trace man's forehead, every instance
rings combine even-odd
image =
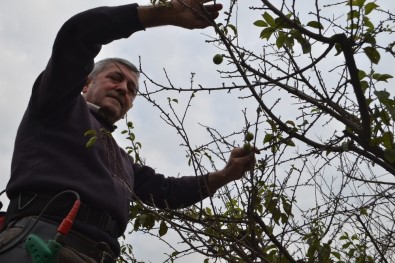
[[[134,82],[138,81],[139,78],[137,73],[129,68],[119,63],[111,63],[107,65],[103,71],[105,74],[113,72],[117,72],[121,74],[125,77],[131,81],[135,80],[134,81]]]
[[[105,70],[112,71],[120,71],[125,74],[130,73],[136,74],[137,73],[122,64],[118,63],[110,63],[106,65]]]

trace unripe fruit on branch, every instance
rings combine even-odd
[[[254,134],[250,132],[249,132],[247,133],[246,133],[245,137],[245,141],[249,142],[253,140],[254,138]]]
[[[218,65],[222,63],[223,59],[223,55],[219,54],[216,54],[213,58],[213,62]]]

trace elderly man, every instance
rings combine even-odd
[[[113,58],[94,63],[94,59],[104,45],[121,38],[128,38],[135,32],[151,27],[170,25],[191,29],[206,28],[217,17],[222,6],[216,3],[207,4],[205,0],[173,0],[170,6],[139,6],[135,4],[112,7],[100,7],[77,14],[63,25],[55,40],[51,57],[45,69],[38,77],[33,86],[31,98],[17,133],[10,177],[6,192],[11,201],[6,214],[6,225],[0,235],[0,262],[46,262],[48,255],[40,252],[41,247],[49,248],[54,262],[114,262],[121,252],[117,238],[124,233],[128,220],[128,211],[131,200],[137,198],[149,205],[176,209],[191,205],[211,195],[220,187],[243,176],[244,172],[254,165],[254,154],[239,148],[234,149],[224,169],[201,176],[166,177],[155,172],[152,168],[135,163],[129,155],[119,147],[111,135],[115,128],[114,123],[121,119],[131,107],[137,94],[139,74],[135,66],[126,60]],[[58,226],[67,215],[76,199],[80,199],[81,203],[71,231],[59,230]],[[88,138],[84,134],[88,131],[95,131],[98,139],[90,148],[85,147]],[[27,238],[34,233],[43,243]],[[58,230],[64,235],[60,238],[54,238]],[[50,244],[49,239],[57,242]]]

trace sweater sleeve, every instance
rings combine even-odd
[[[35,114],[39,114],[41,118],[49,115],[54,116],[63,110],[67,109],[73,103],[75,98],[80,94],[89,74],[93,68],[94,63],[94,59],[100,51],[102,46],[118,39],[127,38],[135,32],[144,29],[138,18],[137,9],[138,4],[131,4],[122,6],[110,7],[101,7],[93,9],[77,14],[64,23],[57,35],[54,43],[51,56],[45,69],[37,79],[33,87],[31,100],[29,105]]]
[[[175,209],[182,208],[192,205],[204,199],[209,196],[207,188],[207,180],[208,175],[198,176],[185,176],[177,178],[173,177],[164,177],[164,175],[155,173],[154,169],[147,166],[142,166],[138,164],[134,164],[134,192],[137,198],[139,198],[144,203],[155,207]]]

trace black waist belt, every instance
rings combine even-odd
[[[66,236],[62,236],[56,240],[62,244],[87,256],[92,259],[96,262],[105,263],[115,263],[116,261],[113,253],[110,248],[106,243],[102,242],[97,242],[76,232],[72,230]],[[24,236],[32,231],[32,233],[37,234],[45,239],[52,235],[56,230],[58,226],[52,223],[53,222],[48,222],[43,219],[39,220],[35,217],[28,216],[14,222],[12,227],[18,227],[22,229],[22,232],[18,235]],[[18,239],[14,239],[7,243],[7,246],[12,246],[4,249],[9,249],[18,244],[22,240],[17,238]],[[37,224],[34,230],[31,229],[32,224]],[[55,235],[50,238],[55,238]],[[2,253],[0,248],[0,254]]]
[[[6,221],[9,222],[16,219],[27,216],[36,216],[41,213],[52,197],[52,196],[33,194],[35,193],[25,193],[19,195],[17,198],[11,199],[6,215]],[[115,238],[119,238],[119,230],[117,222],[112,217],[109,213],[93,208],[81,203],[80,207],[75,220],[77,222],[97,227]],[[63,198],[56,199],[49,205],[43,215],[44,218],[58,218],[61,220],[66,217],[73,205],[75,200],[71,197],[67,198]]]

